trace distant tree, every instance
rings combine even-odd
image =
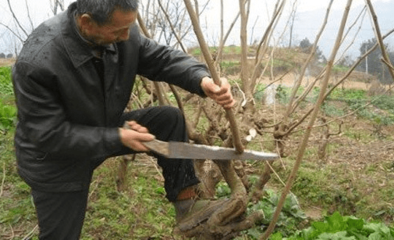
[[[358,70],[371,74],[377,77],[383,83],[392,83],[393,81],[389,73],[386,65],[381,61],[382,55],[380,50],[381,49],[377,48],[371,52],[365,59],[361,61],[358,67]],[[359,49],[360,51],[360,56],[364,55],[367,51],[373,47],[377,42],[375,38],[372,38],[362,43]],[[389,57],[392,63],[394,59],[394,52],[388,50]],[[389,45],[385,44],[385,49],[389,49]]]
[[[7,54],[6,58],[12,58],[13,56],[13,54],[11,53],[9,54]]]
[[[311,50],[312,45],[309,40],[308,38],[305,38],[300,42],[299,46],[302,51],[302,52],[306,53]]]
[[[352,66],[354,62],[350,56],[348,55],[343,56],[341,59],[340,58],[336,64],[342,66],[346,67],[350,67]]]
[[[6,57],[4,53],[0,53],[0,58],[2,58],[2,59]]]
[[[300,43],[299,46],[300,50],[304,53],[309,54],[312,49],[313,45],[309,40],[308,38],[304,38]],[[326,61],[326,59],[323,54],[323,53],[319,48],[317,45],[315,56],[316,58],[316,60],[320,60],[324,62]]]

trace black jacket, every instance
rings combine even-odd
[[[112,156],[123,148],[118,133],[119,119],[128,103],[136,75],[141,75],[155,81],[162,81],[179,86],[193,93],[204,95],[199,83],[203,77],[209,75],[206,66],[181,52],[158,44],[140,35],[137,24],[131,28],[129,41],[114,44],[114,49],[106,51],[104,58],[104,83],[102,83],[94,64],[94,57],[90,46],[82,40],[76,29],[73,17],[76,7],[75,2],[64,12],[43,23],[30,35],[23,48],[13,69],[12,75],[18,111],[18,122],[15,137],[15,143],[18,171],[21,177],[34,189],[44,191],[73,191],[88,188],[92,162]]]

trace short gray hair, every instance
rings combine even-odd
[[[90,15],[95,22],[99,25],[104,25],[112,20],[112,16],[114,11],[118,9],[122,11],[138,11],[138,4],[139,0],[77,0],[77,12],[79,16],[86,13]]]

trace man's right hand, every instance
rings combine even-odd
[[[121,141],[125,146],[130,148],[135,151],[139,152],[144,151],[149,151],[149,149],[145,147],[142,143],[144,142],[151,141],[155,139],[155,136],[149,133],[148,129],[138,124],[137,122],[133,121],[129,121],[124,124],[127,126],[123,128],[119,128],[119,133]]]

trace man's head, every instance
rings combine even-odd
[[[138,4],[138,0],[77,0],[77,20],[80,32],[87,40],[97,45],[104,45],[127,40],[129,36],[129,28],[135,23],[137,16]]]

